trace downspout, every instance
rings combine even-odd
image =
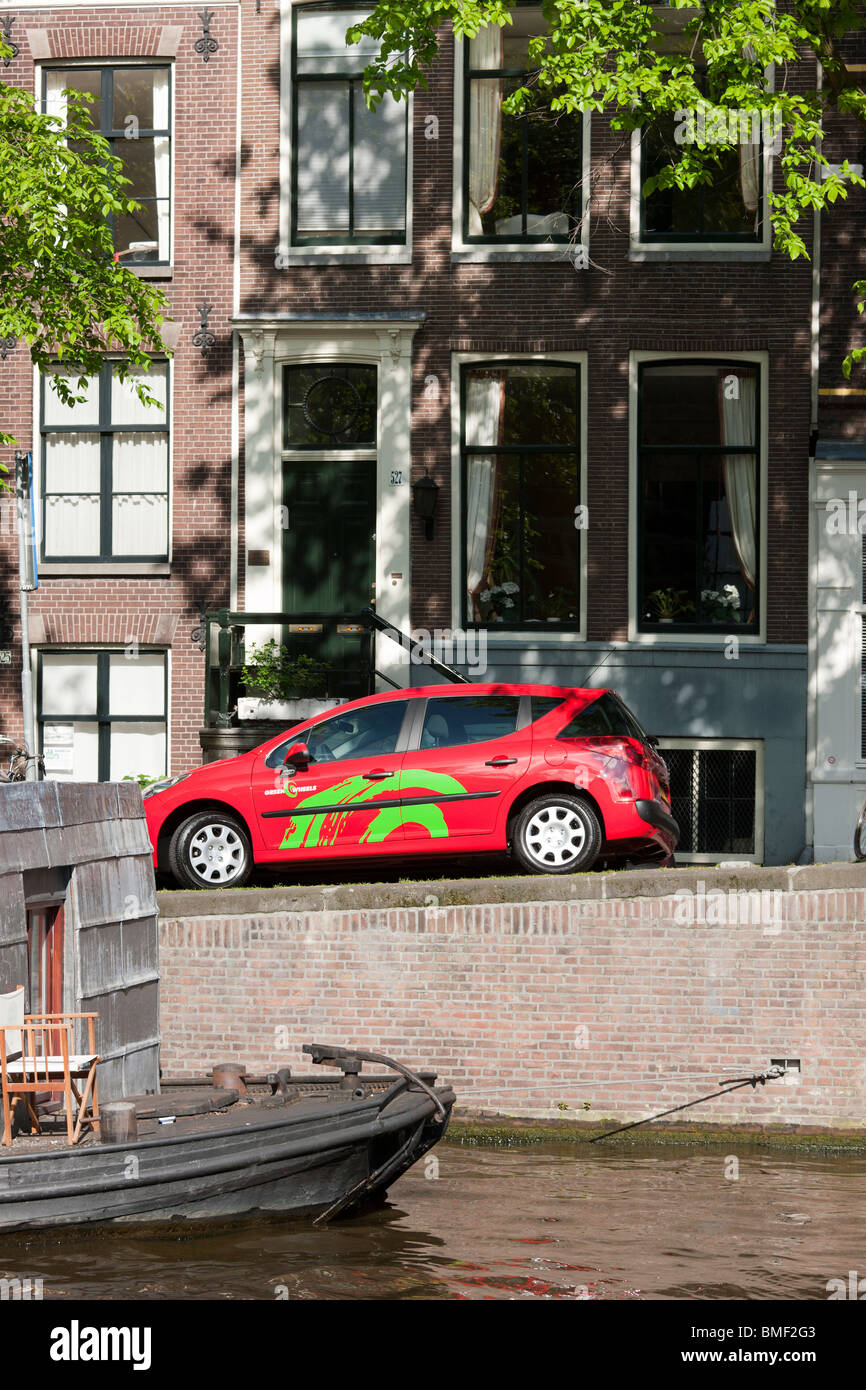
[[[817,596],[818,560],[817,518],[814,502],[816,483],[815,455],[817,448],[819,409],[820,336],[821,318],[821,247],[822,221],[820,208],[816,207],[813,214],[813,229],[810,346],[810,430],[808,475],[808,650],[807,683],[807,771],[805,791],[806,851],[814,862],[815,842],[814,794],[813,774],[817,767],[818,631]],[[816,90],[820,93],[823,87],[823,67],[818,61],[816,75]]]
[[[235,611],[238,605],[238,568],[239,477],[240,434],[239,403],[240,341],[237,329],[232,329],[231,430],[230,554],[230,606]],[[237,6],[236,121],[234,200],[232,316],[235,320],[239,316],[240,294],[241,175],[242,141],[242,5]],[[206,663],[211,660],[207,652]]]

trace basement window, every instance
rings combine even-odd
[[[764,850],[763,811],[763,743],[759,740],[696,740],[677,738],[660,738],[659,750],[669,769],[672,813],[680,828],[680,840],[675,853],[678,862],[717,863],[732,859],[762,863]]]

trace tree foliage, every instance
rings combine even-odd
[[[0,83],[0,337],[14,337],[27,346],[32,362],[42,370],[60,361],[73,369],[68,378],[56,372],[49,374],[51,386],[65,403],[82,400],[85,386],[109,355],[119,354],[114,371],[121,378],[149,365],[152,355],[166,350],[160,333],[165,297],[115,259],[109,218],[139,208],[126,194],[121,162],[112,153],[109,143],[92,127],[89,96],[69,91],[66,121],[36,111],[31,93]],[[143,402],[156,403],[139,376],[135,387]],[[0,443],[15,444],[11,435],[0,433]]]
[[[530,41],[534,92],[525,86],[505,101],[505,109],[517,113],[544,92],[552,111],[606,112],[614,129],[628,131],[710,105],[728,112],[759,112],[767,133],[780,127],[779,172],[768,198],[775,247],[793,259],[809,255],[801,227],[805,216],[845,198],[850,184],[866,186],[847,161],[833,169],[822,151],[823,118],[831,110],[849,118],[866,133],[866,96],[861,74],[849,70],[843,55],[846,37],[866,31],[866,5],[860,0],[713,0],[671,0],[667,7],[634,0],[541,0],[547,35]],[[449,22],[457,38],[472,37],[488,25],[511,25],[514,5],[501,0],[381,0],[366,20],[348,31],[350,43],[365,34],[380,41],[379,57],[364,72],[368,103],[375,105],[387,91],[400,97],[427,83],[427,74],[437,56],[440,27]],[[646,182],[644,191],[711,183],[723,152],[736,146],[735,123],[724,139],[718,123],[708,141],[682,144],[672,150],[670,163]],[[866,347],[857,347],[842,364],[846,376],[866,355]],[[863,314],[866,280],[853,286]]]

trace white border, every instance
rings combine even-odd
[[[279,244],[274,253],[285,257],[289,266],[324,264],[354,264],[371,265],[411,263],[413,243],[414,129],[414,102],[411,94],[406,100],[406,219],[404,243],[387,245],[291,245],[292,156],[291,138],[292,120],[291,48],[293,7],[311,3],[313,0],[280,0],[280,122],[279,159],[280,204],[279,211]]]
[[[724,854],[700,853],[676,854],[677,861],[683,863],[706,864],[724,863],[730,861],[763,864],[765,849],[765,747],[763,739],[748,739],[689,737],[667,737],[659,736],[659,751],[663,757],[665,749],[673,749],[734,751],[738,750],[755,751],[755,850],[751,855],[735,852]]]
[[[581,153],[582,221],[580,241],[540,243],[487,243],[466,242],[463,238],[463,204],[464,40],[454,38],[452,201],[452,261],[465,262],[533,262],[554,260],[573,263],[575,245],[581,245],[589,256],[589,223],[591,156],[591,118],[588,112],[582,112],[582,148]]]
[[[464,598],[461,588],[463,527],[462,504],[461,408],[460,390],[463,366],[493,362],[535,362],[553,364],[561,362],[580,366],[580,479],[578,504],[587,506],[588,485],[588,352],[519,353],[512,351],[480,353],[456,352],[451,354],[451,621],[453,629],[463,630],[466,625]],[[544,645],[584,643],[586,639],[589,530],[578,530],[580,593],[578,631],[555,629],[546,623],[531,624],[518,629],[509,627],[502,630],[500,640],[515,642],[523,648],[529,643]],[[480,629],[486,632],[488,640],[500,641],[499,624],[491,624]]]
[[[719,633],[701,633],[686,631],[668,634],[659,632],[643,633],[638,631],[637,611],[638,571],[638,364],[646,362],[675,362],[694,360],[739,361],[760,365],[761,396],[759,453],[760,471],[759,513],[761,614],[759,632],[755,634],[734,634],[742,646],[766,645],[768,546],[767,542],[768,498],[769,396],[769,353],[765,351],[751,352],[721,352],[713,350],[679,352],[671,351],[632,351],[629,355],[629,507],[628,642],[640,645],[723,647],[729,634],[720,628]]]

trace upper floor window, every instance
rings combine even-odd
[[[90,113],[93,126],[109,141],[114,155],[121,160],[124,175],[131,183],[123,188],[124,195],[142,204],[137,211],[112,218],[115,255],[126,263],[168,263],[170,256],[170,193],[171,189],[170,80],[169,68],[127,65],[114,67],[78,67],[46,70],[43,77],[43,100],[46,113],[65,119],[66,103],[63,93],[68,88],[91,95]]]
[[[692,361],[641,364],[639,377],[638,546],[640,629],[646,631],[672,632],[679,628],[709,632],[757,632],[759,624],[760,535],[759,480],[760,369],[755,364]]]
[[[153,364],[145,376],[149,391],[163,406],[143,406],[135,390],[136,371],[123,383],[113,374],[110,362],[89,383],[83,403],[66,407],[46,381],[41,382],[42,446],[42,559],[49,561],[166,560],[168,551],[168,368],[165,362]]]
[[[493,24],[465,43],[463,235],[467,242],[569,242],[581,215],[582,148],[581,115],[550,111],[548,93],[541,91],[521,115],[509,115],[502,109],[504,101],[519,88],[535,88],[538,76],[530,63],[528,48],[530,38],[545,32],[541,9],[519,5],[513,10],[513,24],[502,28]]]
[[[467,623],[510,624],[553,622],[579,627],[579,534],[575,514],[579,501],[580,475],[579,367],[562,363],[505,361],[464,366],[462,425],[463,467],[464,566]]]
[[[760,112],[715,107],[705,71],[700,69],[696,79],[707,100],[694,111],[682,111],[653,123],[640,133],[640,171],[641,191],[646,180],[680,159],[684,148],[691,143],[713,146],[732,139],[735,148],[718,148],[718,160],[710,166],[711,181],[691,188],[658,189],[646,197],[641,194],[640,217],[640,240],[647,242],[686,243],[758,243],[763,239],[763,130]]]
[[[365,105],[362,77],[364,68],[378,52],[377,41],[366,38],[358,45],[346,46],[346,29],[366,18],[367,10],[330,4],[296,6],[293,15],[292,69],[292,244],[402,244],[406,240],[407,105],[386,95],[374,112]]]

